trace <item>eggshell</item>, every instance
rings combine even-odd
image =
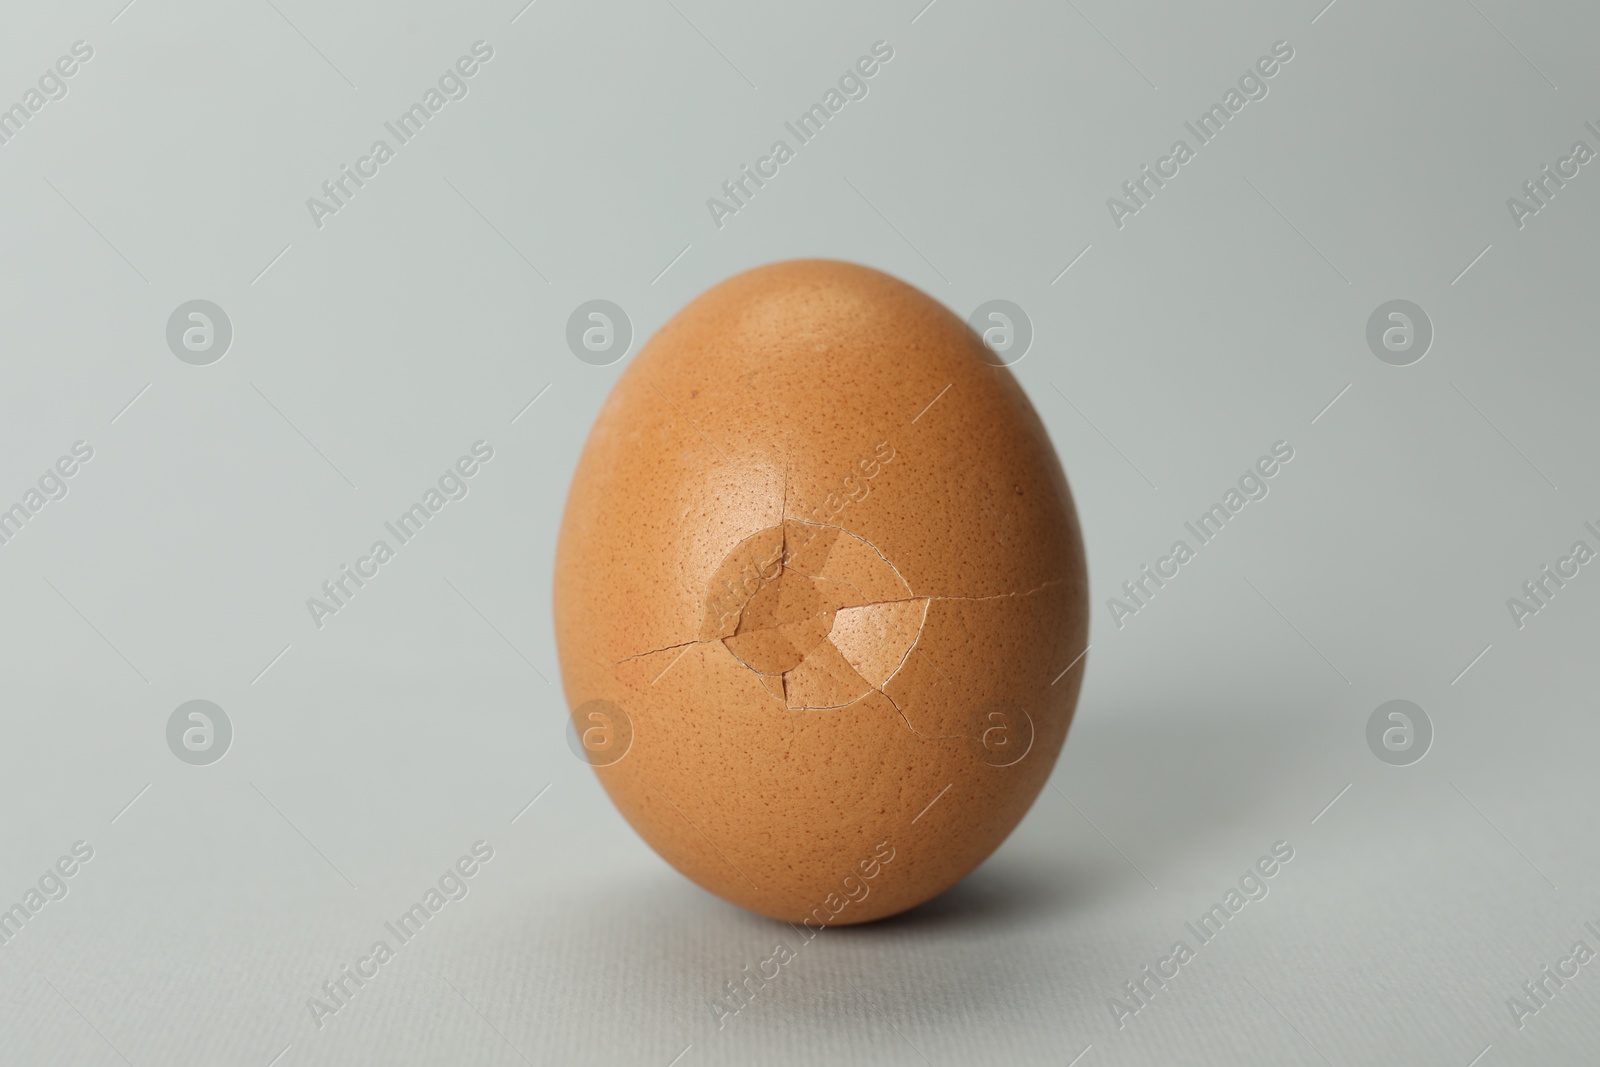
[[[967,875],[1007,837],[1046,782],[1065,738],[1080,686],[1088,631],[1086,573],[1080,531],[1067,481],[1039,418],[1010,372],[983,359],[982,342],[959,317],[922,292],[878,271],[839,261],[777,263],[733,277],[700,296],[661,328],[619,380],[593,427],[574,478],[558,542],[554,603],[564,687],[571,707],[607,707],[632,742],[595,771],[620,812],[664,859],[706,889],[751,911],[813,927],[870,921],[922,903]]]

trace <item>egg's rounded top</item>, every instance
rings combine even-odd
[[[854,263],[815,259],[778,262],[736,275],[704,293],[663,325],[626,370],[596,421],[571,490],[566,526],[627,556],[627,566],[591,573],[558,564],[560,590],[582,598],[622,597],[606,645],[627,654],[672,643],[694,633],[702,610],[690,573],[704,581],[735,542],[784,516],[830,522],[834,504],[851,498],[845,482],[882,441],[899,452],[896,474],[926,472],[912,484],[846,504],[850,528],[883,551],[914,589],[965,595],[1014,594],[1068,574],[1081,551],[1069,490],[1043,426],[1009,370],[982,359],[981,339],[943,304],[888,274]],[[601,514],[612,518],[608,529],[595,524]],[[1043,499],[1053,508],[1018,506]]]

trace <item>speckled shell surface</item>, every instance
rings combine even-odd
[[[814,927],[880,919],[927,900],[966,876],[1006,838],[1046,783],[1067,733],[1086,661],[1087,593],[1082,540],[1068,485],[1043,426],[1011,372],[984,359],[982,342],[960,318],[921,291],[869,267],[811,259],[768,265],[719,283],[665,323],[623,374],[597,419],[574,475],[558,546],[553,600],[563,682],[580,733],[623,748],[591,763],[620,812],[663,858],[707,890],[758,913]]]

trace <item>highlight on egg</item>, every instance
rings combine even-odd
[[[1088,623],[1085,558],[1071,492],[1043,425],[1016,380],[960,318],[928,295],[880,271],[844,262],[802,259],[753,269],[711,288],[662,326],[621,377],[596,420],[574,475],[558,543],[553,601],[562,675],[578,747],[625,818],[667,862],[704,888],[751,911],[814,928],[871,921],[923,903],[969,874],[1003,842],[1047,782],[1068,731],[1085,667]]]

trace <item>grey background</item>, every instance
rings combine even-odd
[[[1592,1062],[1600,1028],[1600,963],[1590,963],[1520,1030],[1505,1002],[1600,922],[1592,566],[1519,631],[1504,602],[1596,521],[1596,163],[1518,230],[1504,202],[1600,120],[1593,6],[1489,0],[1186,3],[827,3],[762,7],[706,0],[436,4],[102,0],[8,6],[0,20],[0,98],[10,103],[79,38],[96,55],[0,154],[4,390],[0,390],[0,498],[9,506],[79,438],[96,454],[0,554],[0,897],[8,906],[80,838],[96,854],[0,954],[0,1062],[22,1064],[638,1063],[1571,1064]],[[591,367],[565,348],[566,317],[590,298],[624,306],[640,344],[683,303],[732,272],[795,255],[849,258],[896,273],[965,315],[990,298],[1026,308],[1035,342],[1015,367],[1064,458],[1086,531],[1095,625],[1079,716],[1050,788],[994,859],[940,900],[873,927],[826,931],[720,1031],[706,1003],[792,932],[704,895],[638,841],[567,746],[548,599],[558,514],[588,426],[627,361]],[[1103,603],[1280,438],[1297,450],[1272,487],[1120,631]],[[720,231],[704,203],[880,38],[896,50],[869,88]],[[480,438],[496,455],[431,525],[319,631],[305,601]],[[305,1004],[479,838],[496,855],[427,929],[319,1031]],[[1296,57],[1145,209],[1116,229],[1105,203],[1280,38]],[[314,227],[305,203],[480,38],[495,57],[338,215]],[[1296,859],[1121,1030],[1107,1002],[1279,839]],[[1366,348],[1367,315],[1396,297],[1419,303],[1436,329],[1427,358],[1395,368]],[[1366,748],[1368,715],[1397,697],[1425,708],[1436,734],[1426,759],[1390,767]],[[167,316],[192,298],[226,308],[235,338],[219,363],[192,367],[166,348]],[[234,727],[225,759],[191,767],[166,748],[167,717],[188,699],[216,701]]]

